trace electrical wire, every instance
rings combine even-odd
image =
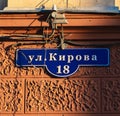
[[[68,45],[75,46],[107,46],[116,45],[120,45],[120,41],[113,41],[115,42],[111,41],[112,42],[108,41],[104,42],[106,41],[96,41],[98,42],[94,41],[76,41],[64,40],[64,43]],[[11,47],[15,47],[27,45],[43,45],[47,44],[58,43],[58,46],[55,47],[58,48],[62,45],[61,44],[56,38],[54,41],[48,40],[34,41],[27,42],[29,41],[25,42],[19,42],[15,44],[13,44],[7,47],[6,50],[10,48]]]
[[[76,41],[64,40],[65,43],[73,46],[101,46],[114,45],[119,45],[120,43],[120,41],[113,41],[115,42],[111,41]]]

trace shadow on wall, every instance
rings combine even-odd
[[[7,1],[9,0],[0,0],[0,10],[3,10],[7,5]]]

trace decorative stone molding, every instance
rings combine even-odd
[[[80,113],[84,112],[88,113],[93,112],[99,112],[99,80],[95,79],[77,79],[73,80],[65,79],[51,79],[47,80],[39,79],[29,79],[31,80],[26,80],[26,102],[25,100],[26,111],[27,113],[32,112],[30,113],[37,112],[60,112],[73,112]]]
[[[3,113],[23,113],[24,111],[24,81],[21,79],[17,80],[19,79],[11,79],[13,78],[8,79],[4,79],[0,78],[0,112]]]
[[[109,112],[114,113],[120,113],[120,80],[115,78],[113,80],[113,78],[111,79],[103,79],[102,82],[102,111],[105,113],[111,113]]]

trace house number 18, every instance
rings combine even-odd
[[[65,65],[63,66],[59,65],[58,67],[57,65],[57,74],[66,74],[70,73],[70,69],[69,65]]]

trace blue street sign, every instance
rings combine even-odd
[[[37,66],[35,67],[41,66],[45,66],[49,73],[50,73],[55,76],[60,77],[67,77],[73,74],[78,70],[79,66],[109,66],[109,49],[105,48],[92,48],[88,49],[67,49],[63,50],[55,49],[20,49],[16,51],[16,65],[20,67],[27,66]]]

